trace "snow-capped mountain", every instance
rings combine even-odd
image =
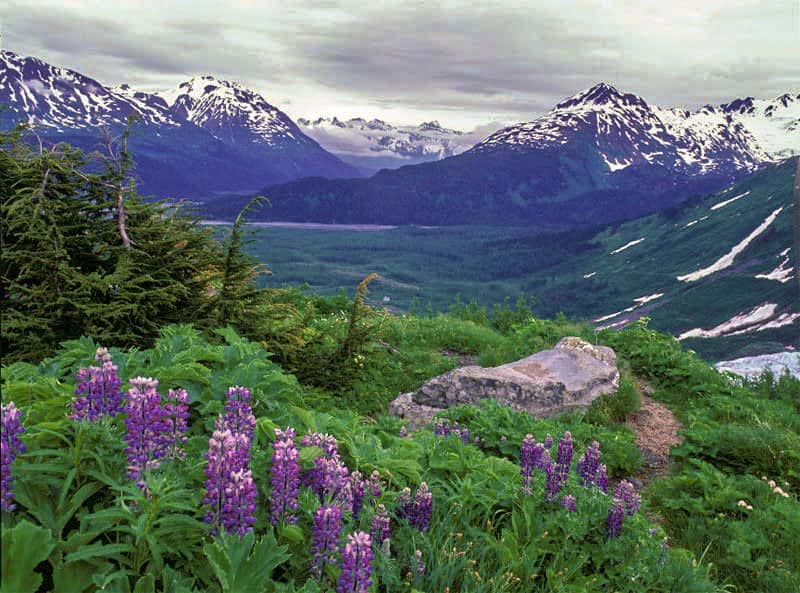
[[[414,159],[437,160],[458,154],[471,147],[473,142],[464,139],[469,135],[464,132],[444,128],[436,121],[426,122],[418,126],[395,126],[378,119],[366,120],[362,118],[354,118],[344,121],[334,118],[319,118],[313,121],[301,118],[297,121],[305,132],[330,150],[337,153],[359,155],[386,155]]]
[[[201,76],[182,83],[173,90],[157,94],[168,105],[172,117],[179,122],[188,121],[206,130],[216,137],[232,143],[257,143],[274,147],[287,142],[314,144],[286,114],[267,102],[261,95],[235,82],[218,80],[211,76]]]
[[[396,168],[407,165],[435,161],[462,153],[502,126],[496,123],[490,123],[467,132],[445,128],[436,121],[425,122],[417,126],[396,126],[379,119],[367,120],[359,117],[345,120],[335,117],[312,120],[301,118],[297,122],[305,134],[313,138],[328,150],[345,161],[373,173],[382,168]]]
[[[602,82],[558,103],[551,111],[533,121],[500,129],[468,150],[442,160],[380,173],[369,179],[330,183],[322,180],[306,180],[271,189],[272,214],[290,220],[407,224],[534,224],[572,227],[614,223],[677,206],[689,197],[713,192],[790,153],[800,153],[799,120],[795,116],[800,97],[786,94],[771,101],[742,100],[717,107],[705,107],[694,112],[651,106],[642,98]],[[338,128],[349,129],[345,122],[338,122]],[[222,204],[220,214],[230,205]]]
[[[620,91],[605,83],[600,83],[559,103],[548,113],[533,121],[512,126],[500,130],[472,148],[474,152],[501,150],[539,150],[556,148],[570,143],[590,141],[610,172],[620,171],[632,165],[660,165],[689,175],[728,174],[753,170],[761,163],[800,153],[800,96],[784,95],[772,101],[739,100],[719,107],[707,106],[695,112],[675,108],[667,109],[651,106],[641,97]]]
[[[257,93],[233,82],[221,81],[209,76],[193,78],[167,93],[155,94],[138,91],[127,85],[112,88],[73,70],[53,66],[35,58],[4,51],[0,53],[0,103],[8,107],[8,111],[0,112],[0,124],[7,127],[20,120],[35,124],[38,134],[45,139],[66,140],[85,149],[94,149],[102,126],[118,132],[132,113],[140,118],[130,137],[144,191],[163,197],[176,195],[203,199],[218,191],[255,192],[266,186],[306,176],[339,177],[356,176],[358,171],[325,150],[303,133],[288,116]]]

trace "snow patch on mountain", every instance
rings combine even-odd
[[[793,273],[794,271],[790,263],[789,247],[782,252],[776,257],[783,258],[779,265],[771,271],[765,274],[759,274],[755,276],[757,278],[777,281],[781,283],[787,283],[793,279],[794,277]]]
[[[749,190],[745,192],[731,198],[715,204],[710,207],[711,210],[717,210],[750,194],[751,193]]]
[[[763,303],[749,311],[738,314],[727,321],[707,330],[706,329],[696,328],[686,331],[680,334],[677,339],[680,341],[689,338],[708,338],[719,337],[725,335],[732,335],[745,329],[750,330],[755,329],[758,325],[767,321],[775,315],[778,305],[773,303]]]
[[[643,237],[638,239],[633,240],[614,250],[609,253],[611,255],[619,253],[628,249],[646,240],[647,238]]]
[[[783,209],[783,205],[770,214],[761,225],[760,225],[744,239],[737,244],[726,254],[709,266],[688,274],[676,277],[679,281],[688,282],[693,282],[713,274],[731,266],[737,256],[747,248],[751,242],[764,232],[774,221]]]
[[[719,362],[715,366],[720,372],[729,372],[743,377],[752,378],[759,377],[765,372],[769,372],[775,377],[779,377],[787,373],[800,380],[800,352],[781,352],[773,354],[739,358],[732,360]]]

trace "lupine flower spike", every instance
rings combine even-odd
[[[185,389],[169,389],[166,398],[166,402],[164,406],[165,416],[164,420],[166,429],[165,435],[167,443],[167,456],[171,458],[181,458],[185,455],[180,445],[188,439],[185,435],[188,427],[188,395]]]
[[[298,461],[298,451],[294,441],[295,434],[294,429],[288,428],[284,431],[275,428],[276,439],[273,445],[274,452],[272,457],[271,480],[271,500],[270,504],[272,525],[277,525],[282,519],[289,523],[296,523],[297,518],[294,513],[299,507],[297,498],[300,484],[300,467]]]
[[[320,506],[315,513],[314,519],[311,551],[313,558],[312,573],[318,578],[324,574],[325,564],[334,564],[339,551],[339,542],[342,525],[342,509],[336,505]]]
[[[375,513],[371,522],[371,538],[377,545],[381,546],[385,540],[391,539],[391,524],[389,515],[384,505],[383,504],[379,504],[376,509]]]
[[[11,473],[11,466],[18,453],[23,453],[27,449],[18,437],[25,432],[20,420],[20,411],[15,405],[13,401],[0,406],[0,510],[11,513],[17,506],[13,503],[13,492],[12,488],[13,480]]]
[[[138,377],[131,380],[126,409],[127,417],[125,421],[127,429],[125,439],[127,443],[126,452],[128,456],[128,474],[140,488],[144,488],[143,471],[160,466],[160,460],[166,452],[166,438],[167,426],[165,422],[165,413],[161,406],[161,395],[157,392],[158,381],[152,378]]]
[[[562,499],[561,506],[566,509],[570,512],[576,512],[576,500],[574,496],[570,495],[565,495]]]
[[[371,577],[373,555],[371,549],[371,539],[368,533],[359,532],[355,534],[347,536],[347,543],[342,554],[341,570],[336,593],[366,593],[372,584]]]
[[[95,358],[102,366],[91,366],[79,370],[76,375],[77,385],[74,393],[76,398],[73,402],[72,414],[69,419],[95,422],[106,414],[112,417],[121,412],[123,407],[121,387],[121,381],[118,374],[118,367],[114,364],[106,348],[98,348]]]
[[[206,495],[202,502],[210,507],[204,518],[205,522],[211,525],[213,534],[218,535],[221,526],[229,533],[237,533],[241,535],[251,530],[255,520],[254,516],[257,493],[250,470],[241,462],[249,460],[239,453],[243,450],[247,450],[247,438],[243,435],[226,430],[215,430],[209,441],[209,450],[207,456],[206,477]]]

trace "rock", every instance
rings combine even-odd
[[[577,337],[565,337],[553,349],[542,351],[520,360],[497,367],[468,366],[459,368],[429,380],[416,392],[403,394],[390,404],[390,412],[409,421],[409,428],[416,428],[428,422],[435,414],[448,407],[463,404],[475,404],[484,399],[493,399],[518,411],[525,411],[537,417],[545,417],[587,408],[601,395],[616,392],[619,382],[615,351],[607,347],[595,346]]]
[[[720,362],[715,365],[719,371],[725,371],[749,378],[759,377],[763,372],[770,371],[776,379],[786,373],[800,380],[800,352],[782,352],[774,354],[740,358],[733,360]]]

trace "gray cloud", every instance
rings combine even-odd
[[[79,70],[108,84],[127,82],[149,88],[172,86],[191,75],[206,73],[237,80],[258,89],[296,116],[334,115],[376,117],[407,124],[437,117],[448,126],[469,127],[489,120],[526,121],[549,109],[556,102],[602,79],[656,104],[695,107],[748,95],[768,97],[799,88],[800,76],[800,0],[774,0],[767,7],[757,0],[680,0],[648,2],[590,0],[518,2],[383,2],[379,3],[274,1],[265,3],[231,0],[223,5],[204,0],[188,4],[174,0],[104,3],[97,0],[34,0],[7,5],[3,17],[6,47]]]

